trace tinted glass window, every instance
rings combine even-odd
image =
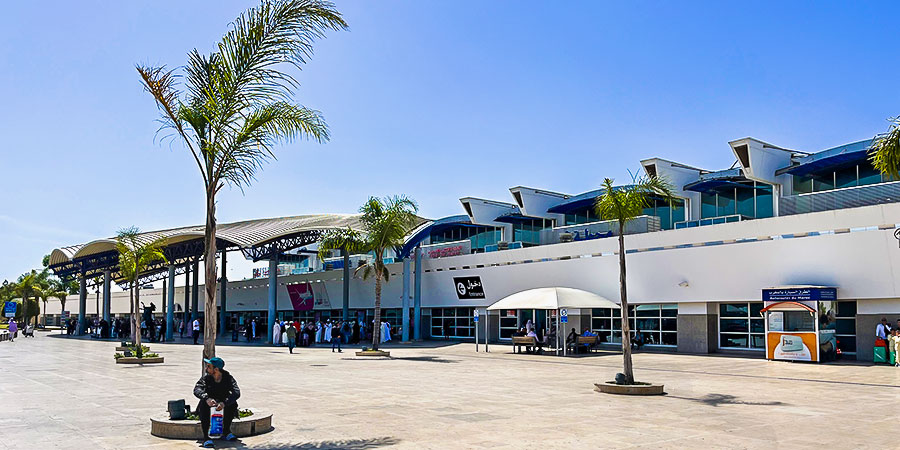
[[[772,190],[772,186],[761,183],[757,183],[756,196],[756,218],[765,218],[774,216],[773,195]]]

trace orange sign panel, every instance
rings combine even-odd
[[[767,336],[767,358],[777,360],[818,361],[818,351],[816,333],[812,332],[769,332]]]

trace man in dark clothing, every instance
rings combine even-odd
[[[342,327],[338,326],[332,327],[332,352],[334,352],[336,346],[338,351],[338,352],[342,352],[341,346],[342,338]]]
[[[224,362],[221,358],[216,357],[203,360],[207,363],[206,374],[196,383],[193,393],[200,401],[197,406],[196,413],[200,418],[202,430],[204,434],[204,447],[213,448],[214,444],[209,435],[211,407],[219,411],[223,410],[223,433],[225,441],[232,441],[237,438],[231,432],[231,425],[233,418],[237,416],[238,410],[237,401],[241,394],[237,382],[228,371],[224,371]]]

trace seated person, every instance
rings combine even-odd
[[[633,349],[640,349],[644,344],[644,340],[643,335],[640,330],[641,329],[637,329],[632,339],[632,340],[631,344]]]
[[[591,329],[586,329],[582,334],[582,336],[592,337],[598,335],[595,333],[593,333],[589,330]]]
[[[566,340],[566,345],[567,347],[571,347],[574,352],[577,348],[577,337],[579,337],[579,334],[577,333],[575,328],[572,328],[570,333],[567,335]]]
[[[513,337],[521,337],[526,336],[526,333],[524,328],[521,328],[512,334]]]
[[[531,329],[531,330],[527,332],[526,336],[531,337],[537,337],[537,335],[534,329]]]
[[[238,414],[238,408],[237,401],[241,394],[237,382],[228,371],[224,371],[224,362],[221,358],[216,357],[203,360],[207,363],[206,374],[196,383],[193,393],[200,401],[195,412],[200,418],[202,431],[204,435],[203,447],[213,448],[214,444],[209,435],[211,408],[215,408],[219,411],[223,410],[223,432],[224,440],[231,441],[236,439],[235,435],[231,433],[231,422]]]

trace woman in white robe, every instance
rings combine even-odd
[[[331,322],[328,322],[325,327],[324,338],[325,343],[331,342],[332,336],[332,326]]]
[[[387,342],[391,340],[390,331],[390,324],[387,322],[382,322],[382,343]]]
[[[321,322],[316,322],[316,328],[315,341],[316,343],[320,343],[322,342],[323,334],[323,326]]]
[[[272,332],[273,345],[277,346],[280,345],[281,332],[279,324],[276,322],[273,326],[273,334]]]

